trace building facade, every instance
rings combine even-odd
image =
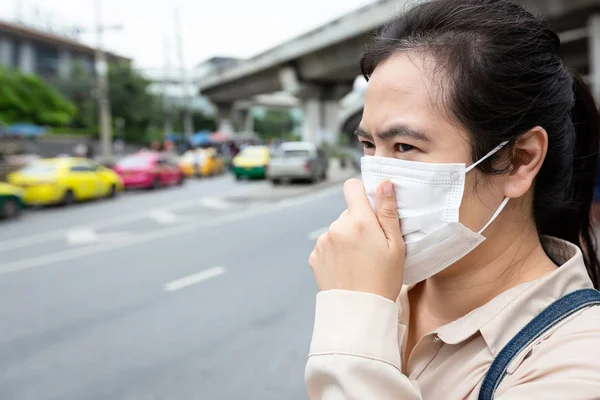
[[[91,74],[95,74],[95,49],[69,38],[41,31],[27,26],[4,21],[0,21],[0,67],[15,68],[25,73],[32,73],[48,79],[57,77],[68,78],[73,70],[76,64],[80,65],[84,70]],[[130,59],[110,53],[105,53],[109,62],[131,61]]]

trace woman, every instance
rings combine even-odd
[[[363,117],[356,134],[364,146],[363,181],[351,180],[343,187],[348,208],[319,240],[309,260],[321,292],[317,296],[315,325],[306,375],[309,393],[312,399],[432,399],[600,399],[600,313],[599,300],[600,270],[590,224],[590,210],[593,194],[598,147],[599,115],[587,85],[570,73],[558,56],[559,38],[549,27],[512,0],[439,0],[418,5],[392,22],[368,49],[360,64],[368,82]]]

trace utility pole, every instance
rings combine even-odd
[[[169,102],[167,91],[168,83],[170,80],[171,67],[170,60],[170,48],[168,36],[165,33],[164,40],[165,64],[164,71],[162,92],[163,98],[164,133],[164,138],[173,131],[172,124],[172,111],[171,106]]]
[[[188,83],[186,70],[184,62],[181,28],[178,9],[175,7],[175,27],[176,33],[177,49],[180,67],[181,79],[184,99],[183,114],[184,135],[188,139],[193,133],[193,123],[191,113],[191,108]]]
[[[112,134],[110,102],[108,91],[108,68],[105,54],[103,50],[102,35],[104,29],[102,25],[102,0],[95,0],[95,14],[97,38],[96,59],[97,90],[98,102],[98,108],[100,127],[101,151],[102,161],[106,163],[112,161]]]
[[[20,24],[23,23],[23,7],[22,0],[15,0],[15,18],[16,22]]]

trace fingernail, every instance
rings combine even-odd
[[[390,197],[394,195],[394,191],[392,182],[389,180],[387,179],[383,181],[382,180],[381,187],[382,185],[383,195],[386,197]]]

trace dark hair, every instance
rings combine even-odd
[[[548,152],[534,184],[533,214],[539,235],[554,236],[578,245],[583,251],[586,266],[596,288],[600,288],[600,265],[596,252],[595,238],[591,229],[591,208],[595,183],[599,142],[600,116],[587,84],[568,71],[558,55],[560,40],[544,21],[526,10],[517,1],[503,0],[435,0],[415,6],[388,25],[368,48],[361,61],[362,72],[367,80],[380,62],[401,51],[423,51],[434,56],[450,81],[452,86],[445,96],[445,104],[449,111],[471,134],[473,159],[478,159],[503,141],[510,141],[505,150],[478,166],[484,173],[504,173],[507,169],[496,169],[498,158],[511,153],[511,148],[520,136],[536,126],[542,126],[548,133]]]

